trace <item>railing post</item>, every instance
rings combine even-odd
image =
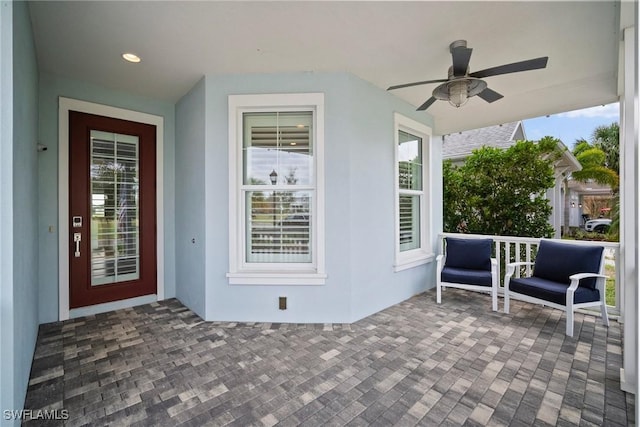
[[[497,274],[498,278],[500,281],[498,285],[499,290],[503,289],[503,287],[500,279],[501,279],[502,264],[501,260],[500,251],[501,242],[498,240],[494,239],[495,247],[495,254],[497,262]]]
[[[623,301],[625,301],[625,293],[624,291],[625,287],[621,286],[622,282],[622,270],[620,260],[620,248],[616,247],[614,250],[615,274],[615,308],[619,314],[619,322],[624,324],[624,306]]]

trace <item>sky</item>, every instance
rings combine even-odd
[[[570,149],[572,149],[577,139],[584,139],[590,142],[592,134],[596,127],[604,125],[607,126],[615,122],[619,123],[619,103],[615,103],[606,105],[594,107],[530,119],[523,120],[525,135],[528,140],[538,140],[545,136],[551,136],[559,139]]]

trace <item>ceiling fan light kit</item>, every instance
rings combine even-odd
[[[487,84],[482,80],[468,77],[470,78],[465,78],[455,79],[449,82],[441,84],[433,90],[432,96],[437,99],[447,101],[454,107],[458,108],[465,104],[468,100],[470,98],[479,94],[487,88]]]
[[[545,68],[549,57],[542,57],[490,68],[472,73],[468,70],[472,49],[468,48],[465,40],[457,40],[450,44],[450,50],[454,64],[448,69],[448,78],[444,79],[423,81],[392,86],[386,90],[391,90],[432,83],[442,83],[433,90],[431,98],[417,108],[418,112],[425,110],[437,100],[446,100],[453,106],[458,108],[466,103],[469,98],[477,95],[489,104],[504,97],[500,94],[490,89],[482,78],[506,74]]]

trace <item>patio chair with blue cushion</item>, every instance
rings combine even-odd
[[[448,287],[457,288],[471,291],[491,293],[493,311],[497,311],[498,307],[497,298],[498,285],[497,260],[491,257],[493,241],[492,239],[471,239],[447,237],[444,240],[444,247],[443,254],[437,256],[437,277],[436,281],[437,295],[437,303],[440,304],[442,290]]]
[[[538,252],[534,263],[518,262],[507,264],[507,269],[504,281],[504,312],[509,313],[510,298],[544,305],[565,311],[567,316],[566,325],[566,335],[573,336],[574,324],[574,311],[580,308],[600,306],[603,323],[609,326],[605,297],[605,285],[606,277],[602,274],[604,270],[604,248],[600,246],[591,246],[562,243],[542,239],[538,247]],[[531,276],[523,278],[513,276],[517,268],[528,265],[533,265],[533,272]]]

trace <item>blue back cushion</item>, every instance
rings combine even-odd
[[[491,263],[492,239],[465,239],[446,237],[446,260],[445,265],[449,267],[473,270],[491,270]]]
[[[577,273],[599,273],[603,250],[604,248],[600,246],[581,246],[542,240],[538,248],[538,253],[535,260],[533,276],[559,283],[570,284],[570,276]],[[594,290],[596,286],[596,278],[589,278],[581,281],[579,285],[587,287]]]

